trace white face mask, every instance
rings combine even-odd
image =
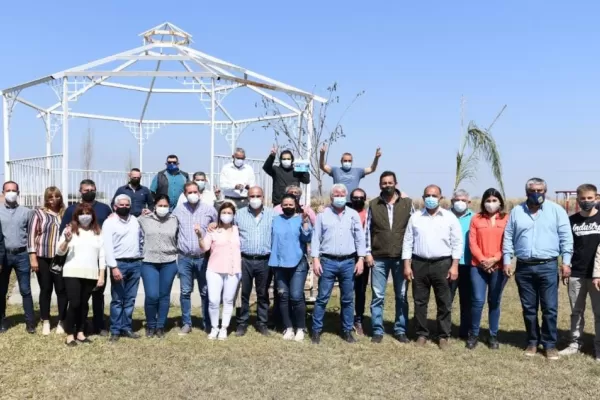
[[[234,159],[234,165],[239,168],[241,168],[244,164],[244,160],[242,159],[236,159],[238,158]]]
[[[262,205],[262,199],[256,198],[251,198],[249,202],[251,208],[255,209],[259,209]]]
[[[289,168],[292,164],[292,160],[289,160],[285,159],[287,160],[282,160],[281,163],[282,167],[287,168]]]
[[[233,215],[231,214],[221,214],[220,217],[221,222],[225,224],[230,224],[233,220]]]
[[[81,226],[85,227],[89,226],[92,221],[92,216],[88,214],[81,214],[83,215],[79,215],[78,220]]]
[[[487,212],[492,214],[498,211],[500,207],[500,203],[498,202],[487,202],[483,204]]]
[[[352,166],[352,163],[350,162],[343,162],[342,164],[342,168],[346,170],[350,170]]]
[[[198,186],[200,191],[204,190],[206,185],[206,181],[195,181],[195,182]]]
[[[190,193],[192,194],[188,194],[186,197],[189,203],[194,204],[198,203],[199,199],[199,195],[195,193]]]
[[[158,206],[160,207],[156,207],[156,212],[157,216],[161,217],[165,217],[169,212],[169,207],[167,206]]]
[[[7,192],[6,192],[4,196],[6,201],[12,203],[16,202],[18,196],[17,192],[11,191]]]
[[[467,209],[467,203],[464,201],[456,201],[453,203],[453,207],[456,212],[461,213],[465,212]]]

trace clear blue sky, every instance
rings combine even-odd
[[[547,179],[550,190],[571,189],[584,182],[600,184],[597,151],[600,120],[599,59],[596,49],[600,39],[596,18],[600,13],[599,2],[517,1],[488,2],[476,1],[374,1],[357,3],[307,0],[299,4],[277,1],[210,3],[211,2],[128,1],[93,3],[62,1],[60,7],[43,7],[32,1],[8,2],[2,5],[3,39],[0,43],[0,89],[142,45],[138,33],[167,20],[194,35],[194,48],[293,85],[323,94],[330,82],[338,81],[343,102],[349,101],[357,91],[367,91],[343,121],[347,138],[333,147],[329,162],[336,165],[343,150],[355,153],[355,166],[367,166],[379,144],[383,152],[378,173],[389,168],[398,174],[400,188],[416,198],[428,183],[437,183],[448,193],[452,189],[456,149],[460,139],[460,95],[467,98],[467,117],[486,127],[504,103],[509,106],[493,130],[503,157],[506,190],[509,196],[521,196],[524,182],[533,175]],[[166,126],[153,135],[145,149],[145,170],[161,169],[166,153],[178,153],[184,170],[209,170],[208,130]],[[136,144],[128,130],[118,123],[93,122],[96,150],[93,168],[122,170],[129,150],[137,157]],[[17,104],[12,124],[11,151],[13,158],[44,155],[44,126],[31,110]],[[127,117],[138,116],[144,99],[128,97],[101,87],[91,100],[82,97],[73,107],[75,112],[104,111]],[[246,131],[239,141],[251,157],[266,157],[273,141],[272,136],[258,128]],[[80,166],[81,137],[86,128],[86,121],[71,121],[71,166]],[[149,118],[159,118],[180,113],[170,100],[151,104]],[[496,183],[483,165],[476,182],[464,186],[475,195]],[[51,90],[43,85],[41,92],[22,92],[23,97],[47,107],[56,101]],[[198,118],[206,116],[196,99],[176,104]],[[377,190],[377,173],[364,179],[363,186],[373,195]],[[217,154],[227,154],[226,140],[218,138]],[[54,141],[54,152],[60,152],[60,133]],[[244,118],[256,112],[250,103]]]

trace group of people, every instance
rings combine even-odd
[[[451,309],[456,292],[460,298],[460,335],[468,349],[475,349],[480,341],[480,324],[486,298],[488,303],[489,325],[488,347],[499,349],[501,296],[507,281],[514,276],[519,291],[527,337],[525,355],[534,356],[541,345],[548,359],[556,359],[558,289],[560,277],[567,286],[571,305],[571,344],[559,354],[567,355],[580,352],[586,300],[589,293],[596,322],[595,355],[600,362],[600,221],[598,188],[586,183],[577,189],[579,212],[569,217],[563,207],[547,199],[547,182],[536,177],[525,184],[526,201],[508,212],[502,193],[492,188],[482,193],[480,210],[470,210],[470,196],[464,189],[453,192],[449,211],[441,207],[442,191],[438,185],[427,185],[422,196],[424,209],[414,210],[412,199],[400,191],[395,173],[387,170],[379,176],[380,193],[367,202],[367,193],[359,187],[362,177],[375,171],[382,152],[378,149],[370,168],[353,168],[351,153],[343,153],[340,168],[325,164],[326,147],[322,147],[320,168],[332,177],[331,202],[316,213],[307,205],[300,205],[301,185],[309,182],[309,173],[295,169],[292,151],[281,151],[278,166],[274,162],[279,149],[273,148],[263,167],[273,179],[273,207],[265,205],[263,189],[255,185],[253,169],[245,163],[245,151],[237,148],[230,163],[221,170],[220,188],[209,189],[205,173],[188,174],[180,170],[177,156],[168,156],[165,170],[158,173],[149,189],[140,185],[140,170],[132,169],[129,184],[117,190],[110,207],[95,200],[95,183],[85,179],[80,186],[81,201],[66,208],[60,191],[53,186],[45,191],[43,207],[34,211],[18,205],[19,188],[17,182],[4,182],[5,205],[0,209],[2,270],[0,277],[0,315],[3,322],[9,275],[14,268],[23,300],[27,332],[36,332],[28,274],[36,271],[40,285],[40,310],[43,334],[50,334],[50,300],[53,288],[57,292],[59,320],[56,333],[67,333],[67,346],[90,342],[86,326],[89,297],[93,299],[93,333],[108,335],[104,319],[104,290],[107,279],[111,280],[110,341],[140,336],[132,330],[132,315],[141,276],[145,291],[146,337],[163,337],[170,305],[170,293],[176,274],[181,279],[181,336],[192,332],[191,295],[197,280],[202,304],[202,327],[211,339],[227,339],[237,293],[241,289],[241,308],[237,318],[235,336],[244,336],[248,330],[250,294],[256,287],[257,331],[269,336],[269,318],[283,325],[283,339],[303,341],[306,331],[306,303],[303,290],[310,267],[320,280],[312,317],[311,342],[319,345],[324,317],[335,282],[339,282],[342,338],[351,344],[366,333],[363,325],[369,276],[371,289],[371,342],[380,344],[384,337],[383,311],[388,277],[392,274],[395,306],[393,337],[401,343],[409,343],[407,290],[410,282],[414,301],[414,331],[417,345],[422,346],[433,338],[427,323],[428,305],[432,288],[437,306],[437,343],[441,349],[447,348],[451,334]],[[274,312],[270,315],[269,286],[274,283]],[[542,314],[541,328],[538,319],[539,307]],[[0,332],[7,330],[2,321]]]

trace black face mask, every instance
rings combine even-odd
[[[130,207],[118,207],[116,210],[117,215],[121,216],[122,217],[128,216],[130,213]]]
[[[95,200],[96,196],[96,192],[94,191],[90,191],[81,194],[81,199],[85,202],[92,202]]]
[[[138,186],[140,183],[140,178],[131,178],[130,180],[130,184],[133,186]]]
[[[295,214],[296,210],[297,209],[293,208],[285,207],[287,208],[282,208],[282,211],[285,216],[293,216]]]
[[[365,201],[366,200],[352,200],[351,205],[352,203],[352,208],[356,210],[360,210],[364,209]]]
[[[592,210],[596,205],[596,202],[594,201],[580,201],[579,203],[578,201],[579,206],[582,210],[587,212]]]
[[[392,186],[389,186],[382,188],[382,194],[385,195],[393,195],[395,192],[396,188]]]

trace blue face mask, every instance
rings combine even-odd
[[[424,199],[424,204],[426,208],[430,210],[433,209],[437,208],[439,205],[439,199],[434,197],[429,196]]]
[[[173,164],[167,164],[167,171],[170,172],[174,173],[179,171],[179,167],[177,165]]]
[[[334,197],[332,202],[333,206],[337,208],[341,208],[345,207],[346,203],[346,197]]]
[[[545,194],[543,193],[529,193],[527,196],[527,203],[530,205],[534,206],[541,205],[545,200]]]

